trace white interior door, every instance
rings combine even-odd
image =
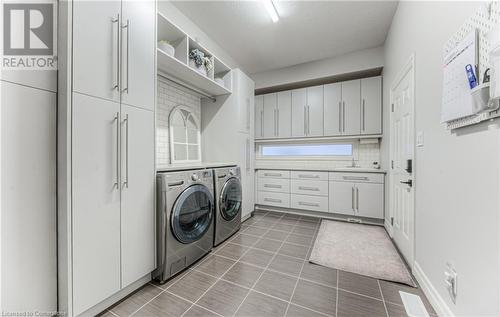
[[[390,173],[391,177],[390,188],[391,211],[390,211],[392,227],[393,239],[408,263],[412,266],[414,257],[414,197],[415,193],[413,185],[414,180],[414,170],[412,174],[408,168],[409,159],[412,164],[414,160],[414,70],[413,57],[405,67],[398,79],[391,88],[391,132],[390,136],[391,140],[391,168]]]
[[[156,79],[155,72],[155,1],[148,0],[142,1],[123,1],[121,25],[121,49],[122,53],[121,68],[121,74],[122,82],[121,86],[123,103],[150,110],[154,110],[154,103]]]
[[[155,222],[154,195],[155,187],[154,150],[154,112],[122,104],[121,119],[121,159],[121,188],[122,192],[121,203],[121,231],[122,287],[125,287],[154,270],[155,264]]]
[[[72,167],[73,181],[72,185],[73,201],[72,222],[73,238],[72,242],[73,286],[73,295],[74,315],[78,315],[120,290],[120,220],[119,159],[119,127],[120,121],[119,116],[120,104],[115,102],[74,93],[73,104]]]
[[[264,104],[263,109],[264,107],[263,124],[263,138],[271,138],[276,137],[276,93],[272,93],[264,95]]]

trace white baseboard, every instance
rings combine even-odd
[[[452,311],[435,288],[418,263],[416,261],[414,262],[413,273],[421,287],[424,293],[435,310],[438,316],[442,317],[446,316],[447,317],[455,317]]]

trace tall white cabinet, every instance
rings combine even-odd
[[[257,107],[253,108],[257,103],[254,99],[254,83],[245,73],[235,68],[232,72],[232,81],[233,93],[225,97],[219,97],[215,102],[206,99],[202,99],[201,125],[202,155],[203,160],[209,162],[235,162],[241,169],[241,178],[243,193],[242,214],[243,218],[254,210],[255,199],[254,184],[254,133],[261,131],[254,126],[254,115],[259,116],[261,110]],[[241,130],[241,122],[245,122],[249,129]],[[234,120],[239,116],[240,120]]]
[[[59,302],[59,309],[71,316],[96,314],[108,299],[125,296],[136,283],[148,277],[155,267],[155,212],[154,207],[155,189],[155,130],[154,119],[156,78],[155,55],[156,5],[154,1],[107,1],[103,2],[75,1],[61,4],[60,55],[59,124]]]

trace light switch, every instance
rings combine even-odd
[[[422,131],[418,131],[417,133],[416,142],[416,146],[419,147],[423,147],[424,145],[424,132]]]

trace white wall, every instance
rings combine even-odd
[[[351,53],[327,59],[311,62],[274,70],[253,74],[250,77],[254,80],[256,89],[297,82],[307,80],[343,74],[380,67],[384,65],[384,47],[378,47],[370,49],[358,51]]]
[[[424,147],[416,149],[416,261],[451,311],[458,316],[499,316],[499,280],[499,191],[500,141],[498,121],[484,123],[451,133],[440,122],[442,79],[442,46],[454,32],[479,6],[480,2],[412,2],[402,1],[399,5],[386,41],[384,77],[384,122],[389,122],[389,93],[391,84],[412,53],[416,56],[416,131],[424,131]],[[456,304],[452,303],[445,288],[443,272],[448,261],[454,265],[458,273],[458,295]],[[384,162],[388,166],[388,138],[386,137],[382,146]],[[389,127],[386,123],[386,135]]]
[[[191,37],[210,51],[231,68],[241,68],[230,55],[225,52],[226,51],[214,41],[201,29],[192,21],[184,15],[172,4],[170,0],[158,0],[158,11],[165,15],[168,19],[179,27]]]

